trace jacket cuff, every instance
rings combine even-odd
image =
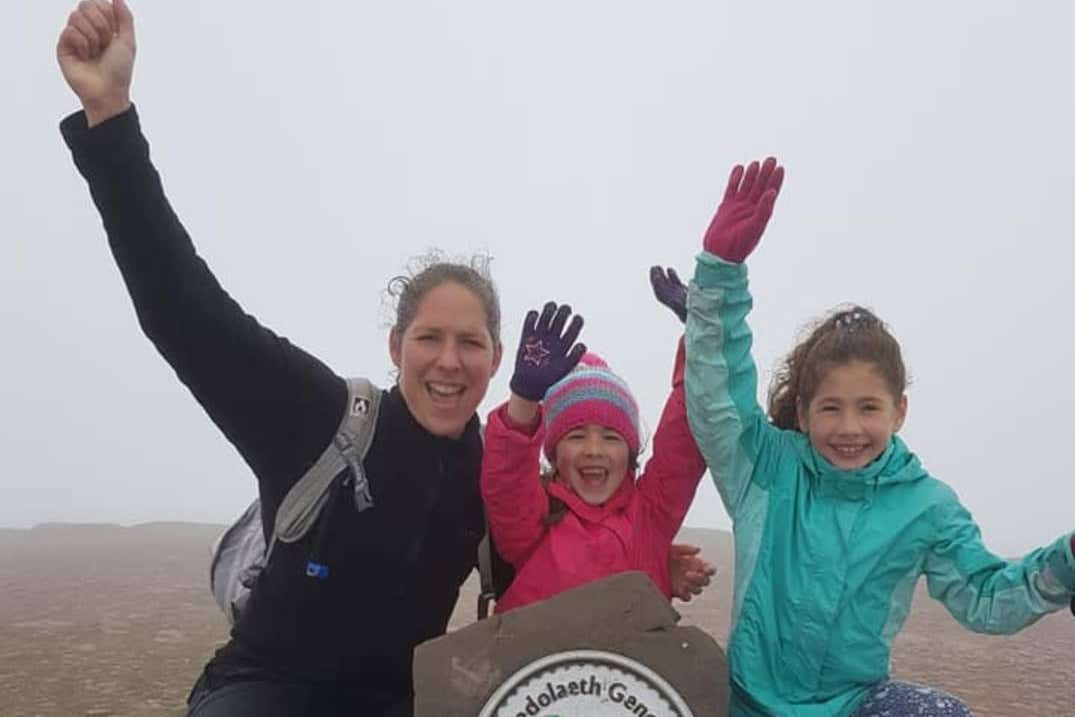
[[[683,384],[685,372],[685,339],[682,335],[677,343],[677,348],[674,360],[672,383],[673,388]]]
[[[84,176],[92,168],[104,165],[118,166],[143,159],[148,153],[148,144],[142,134],[136,107],[132,104],[128,110],[93,127],[88,127],[85,111],[78,111],[63,119],[60,124],[61,135],[72,153],[77,167]]]
[[[1075,593],[1075,533],[1061,539],[1048,560],[1049,567],[1056,579],[1070,591]]]
[[[747,274],[746,264],[728,262],[713,254],[704,251],[697,254],[694,282],[699,288],[705,289],[726,286],[730,283],[737,283],[745,281]]]
[[[486,439],[486,451],[492,448],[488,439],[491,434],[510,442],[514,450],[521,446],[528,446],[537,445],[539,448],[545,436],[544,423],[544,407],[540,405],[538,417],[532,430],[527,427],[520,427],[507,416],[507,401],[489,412],[487,419]]]
[[[496,415],[507,429],[517,434],[530,438],[534,437],[543,423],[543,408],[539,403],[539,409],[530,425],[521,424],[512,419],[508,411],[508,404],[504,403],[495,410]]]

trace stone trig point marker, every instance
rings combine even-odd
[[[676,625],[679,616],[644,573],[630,571],[568,591],[550,600],[492,617],[418,646],[415,655],[415,717],[628,717],[723,717],[727,714],[728,684],[725,654],[718,644],[698,627]]]

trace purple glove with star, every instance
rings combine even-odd
[[[575,315],[565,329],[571,310],[570,306],[547,302],[539,316],[538,311],[530,311],[525,318],[513,376],[510,382],[510,390],[518,396],[532,402],[539,402],[550,387],[570,372],[577,364],[586,351],[585,345],[575,343],[583,325],[582,316]]]
[[[680,279],[674,269],[670,268],[666,270],[658,265],[650,268],[650,281],[655,296],[659,302],[673,311],[681,322],[685,323],[687,316],[687,288]]]
[[[745,169],[739,164],[733,168],[721,203],[707,230],[703,242],[704,250],[729,262],[742,263],[758,244],[770,217],[784,178],[784,170],[773,157],[768,157],[761,166],[756,160]]]

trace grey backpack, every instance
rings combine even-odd
[[[347,379],[348,391],[347,409],[332,441],[317,460],[287,493],[278,509],[269,545],[265,543],[260,502],[257,498],[213,544],[210,566],[210,588],[218,604],[232,626],[236,623],[246,603],[255,580],[267,564],[277,542],[292,543],[301,540],[316,522],[329,496],[333,480],[346,469],[350,469],[350,477],[345,481],[352,487],[356,509],[360,512],[372,507],[373,500],[362,463],[373,439],[382,392],[365,378]],[[306,574],[322,578],[326,567],[310,561]]]
[[[350,468],[350,476],[344,483],[352,488],[356,508],[360,513],[374,505],[363,463],[373,438],[382,392],[365,378],[347,379],[348,391],[347,409],[334,437],[318,459],[288,492],[278,509],[270,541],[266,547],[259,499],[254,500],[232,525],[227,528],[212,546],[210,568],[210,590],[231,625],[235,625],[248,599],[255,580],[268,563],[277,541],[292,543],[301,540],[317,521],[330,493],[334,480],[344,471]],[[488,530],[479,547],[478,564],[481,580],[481,592],[478,602],[478,619],[487,617],[489,603],[501,596],[513,577],[513,572],[492,548]],[[327,575],[327,568],[311,560],[307,565],[307,575],[321,579]]]

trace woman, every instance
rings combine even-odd
[[[375,505],[360,518],[348,491],[336,494],[318,556],[332,571],[327,581],[305,578],[305,566],[319,531],[294,544],[277,544],[271,564],[258,580],[229,642],[211,659],[191,697],[191,715],[316,713],[383,714],[406,706],[411,692],[411,661],[414,645],[444,632],[461,585],[473,566],[484,523],[478,486],[481,446],[476,410],[501,359],[498,298],[489,278],[467,265],[437,263],[403,283],[388,346],[400,380],[384,396],[365,464]],[[282,498],[333,437],[346,405],[346,382],[312,356],[260,325],[224,292],[202,260],[166,200],[128,95],[134,56],[133,20],[125,4],[80,6],[60,38],[60,66],[86,110],[63,121],[62,130],[105,223],[111,248],[132,297],[143,330],[257,475],[265,522],[270,525]]]
[[[418,643],[444,633],[461,585],[474,566],[477,546],[485,528],[478,482],[482,448],[476,411],[501,360],[500,313],[495,288],[482,270],[454,263],[434,263],[401,283],[396,319],[389,336],[389,352],[399,372],[397,384],[383,394],[371,446],[364,461],[374,508],[359,513],[348,491],[334,493],[317,529],[295,544],[278,544],[227,642],[208,663],[189,698],[191,717],[225,715],[410,714],[413,649]],[[284,495],[332,440],[348,402],[346,382],[318,360],[256,322],[220,287],[168,204],[128,94],[135,56],[133,17],[123,0],[82,2],[62,32],[57,50],[61,70],[85,110],[65,119],[60,128],[103,219],[112,251],[146,334],[257,475],[264,523],[270,527]],[[331,570],[325,581],[307,577],[306,566],[313,553]],[[700,590],[697,561],[688,550],[678,553],[695,586],[679,589]]]

